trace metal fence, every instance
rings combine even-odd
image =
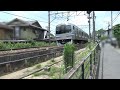
[[[92,48],[92,50],[86,57],[81,60],[83,61],[79,60],[81,61],[73,67],[69,72],[65,74],[64,79],[97,79],[98,78],[99,70],[100,55],[100,48],[98,43],[93,50]]]

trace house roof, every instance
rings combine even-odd
[[[0,22],[0,28],[11,30],[13,30],[13,28],[9,26],[4,23]]]
[[[7,25],[14,26],[31,26],[31,27],[43,30],[47,30],[45,29],[43,29],[37,20],[35,21],[24,21],[20,19],[16,18],[11,21],[7,23]],[[16,21],[20,21],[22,23],[12,24],[12,23]],[[36,26],[36,24],[37,24],[37,25]]]

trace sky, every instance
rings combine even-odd
[[[67,15],[69,14],[65,13],[63,14],[61,13],[60,12],[67,12],[65,11],[58,11],[58,13],[59,13],[61,14],[56,14],[57,15],[53,14],[57,12],[57,11],[50,11],[50,18],[51,22],[50,27],[51,33],[55,35],[55,31],[56,25],[60,24],[64,24],[65,22],[65,24],[70,23],[74,24],[80,28],[87,33],[89,33],[88,18],[87,19],[88,15],[87,13],[86,15],[86,11],[70,11],[70,12],[71,18],[70,16],[68,22],[67,19]],[[14,19],[14,18],[18,18],[22,20],[29,21],[37,20],[44,29],[46,29],[48,25],[48,11],[0,11],[0,22],[6,22],[6,21],[8,22]],[[111,25],[111,11],[95,11],[95,17],[96,15],[95,22],[95,27],[96,31],[102,28],[106,30],[108,26],[108,21]],[[117,25],[116,24],[120,23],[120,17],[118,14],[120,13],[120,11],[112,11],[113,15],[113,25]],[[91,21],[91,32],[93,31],[92,24],[92,18]],[[116,19],[115,21],[114,22],[115,17]],[[117,19],[116,17],[118,15]],[[56,19],[55,17],[56,15]],[[92,13],[91,14],[92,16]]]

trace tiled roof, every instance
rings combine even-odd
[[[12,30],[13,28],[9,26],[4,23],[0,22],[0,28],[2,28]]]
[[[23,21],[23,20],[16,18],[14,19],[13,20],[7,23],[8,25],[10,25],[10,26],[14,26],[14,25],[10,25],[11,22],[15,20],[18,20],[24,23],[23,24],[19,24],[19,26],[31,26],[35,28],[37,28],[42,30],[47,30],[42,28],[41,25],[39,26],[34,25],[35,22],[37,22],[37,21]],[[39,22],[38,23],[39,23]]]

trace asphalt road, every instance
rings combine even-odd
[[[110,44],[105,44],[103,48],[102,46],[101,56],[100,65],[99,75],[99,79],[120,79],[120,49],[112,47]]]

